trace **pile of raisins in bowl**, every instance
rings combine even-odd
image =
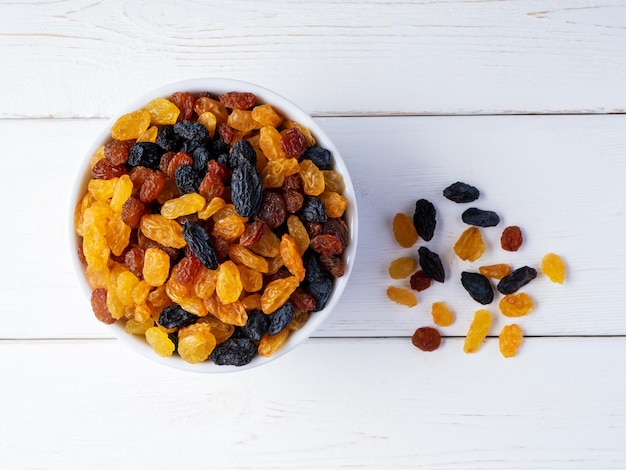
[[[508,318],[516,318],[528,315],[534,309],[534,302],[528,294],[519,290],[537,277],[537,270],[530,266],[522,266],[512,269],[508,263],[481,265],[477,271],[469,270],[462,271],[460,277],[461,284],[472,300],[483,306],[491,304],[497,295],[501,296],[498,307],[501,314]],[[413,256],[404,256],[392,261],[389,267],[389,274],[392,279],[409,279],[409,286],[401,287],[390,285],[387,289],[388,299],[412,309],[419,303],[415,292],[420,292],[430,287],[432,281],[444,283],[446,270],[439,255],[423,245],[417,249],[417,259]],[[487,247],[481,230],[491,230],[500,224],[500,218],[496,212],[475,207],[471,207],[462,212],[461,219],[468,227],[458,238],[452,249],[456,257],[463,261],[474,262],[480,259]],[[412,248],[420,238],[425,242],[432,240],[436,232],[437,212],[432,202],[420,198],[415,204],[415,210],[412,218],[402,212],[394,216],[392,229],[395,240],[403,248]],[[492,313],[484,307],[475,311],[464,344],[464,352],[473,353],[478,350],[489,333],[493,318]],[[499,335],[499,348],[503,357],[514,357],[523,341],[523,331],[516,322],[503,327]],[[456,182],[443,190],[443,196],[450,201],[460,204],[466,204],[476,201],[480,195],[479,189],[462,182]],[[438,348],[441,342],[441,333],[434,327],[426,326],[418,328],[412,336],[412,344],[424,351],[432,351]],[[556,283],[564,283],[566,268],[561,256],[548,252],[541,261],[541,269],[546,277]],[[508,226],[501,232],[500,245],[502,250],[513,252],[519,250],[523,243],[522,229],[517,226]],[[455,314],[444,301],[433,302],[431,308],[432,320],[437,327],[448,327],[455,322]]]
[[[74,213],[74,228],[80,240],[78,254],[92,291],[91,304],[96,318],[107,324],[122,322],[127,333],[144,337],[158,355],[165,357],[177,354],[190,364],[210,361],[218,365],[244,366],[257,356],[270,357],[313,315],[324,308],[331,295],[335,279],[343,276],[346,268],[343,254],[350,238],[344,215],[348,203],[341,174],[333,170],[332,152],[319,146],[308,128],[281,115],[270,103],[260,103],[253,93],[235,91],[218,95],[180,91],[168,97],[153,99],[143,108],[121,116],[111,128],[111,139],[97,150],[90,161],[91,177]]]

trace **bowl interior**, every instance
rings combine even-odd
[[[352,270],[356,253],[358,222],[356,199],[352,182],[347,168],[338,150],[327,135],[308,114],[287,99],[272,91],[254,84],[236,80],[217,78],[199,78],[167,84],[151,91],[131,102],[108,121],[87,150],[84,160],[77,173],[71,199],[69,223],[71,252],[75,254],[80,240],[74,231],[73,220],[74,209],[86,191],[89,178],[89,161],[98,148],[110,139],[110,129],[119,116],[142,108],[151,100],[158,97],[167,97],[178,91],[186,91],[191,93],[208,92],[220,94],[232,91],[242,91],[254,93],[259,103],[271,104],[280,114],[309,128],[320,146],[332,152],[334,169],[342,175],[345,183],[344,197],[349,201],[344,217],[349,229],[349,244],[343,254],[346,265],[345,275],[334,280],[333,290],[330,299],[323,310],[311,314],[306,324],[300,329],[292,333],[286,343],[273,355],[266,358],[257,355],[249,364],[242,366],[219,366],[209,361],[191,365],[176,355],[164,358],[157,355],[143,338],[126,333],[120,322],[107,326],[117,338],[141,354],[164,365],[190,371],[206,373],[221,373],[245,370],[268,363],[284,355],[310,336],[331,313],[336,306],[346,286]],[[76,256],[71,256],[81,285],[88,299],[91,294],[91,289],[84,275],[84,267]]]

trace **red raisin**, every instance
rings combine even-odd
[[[501,246],[504,250],[514,252],[519,249],[523,242],[523,238],[522,233],[520,227],[516,226],[509,226],[504,229],[501,238]]]
[[[145,203],[149,203],[157,199],[162,190],[165,185],[165,177],[161,172],[157,171],[153,171],[147,175],[145,180],[141,187],[140,192],[140,198],[141,202]]]
[[[234,136],[234,129],[225,123],[218,123],[217,126],[217,131],[220,136],[225,143],[230,145]]]
[[[432,280],[431,278],[425,275],[423,271],[419,270],[413,274],[410,279],[410,285],[412,289],[418,291],[422,291],[430,287]]]
[[[321,254],[329,257],[335,255],[343,253],[343,246],[341,242],[338,238],[333,235],[325,234],[321,234],[323,235],[318,235],[311,240],[310,245],[313,250]]]
[[[297,191],[291,190],[285,190],[283,196],[284,196],[285,204],[287,212],[291,213],[295,213],[299,211],[302,207],[304,200],[303,194]]]
[[[288,158],[298,158],[303,155],[307,148],[306,138],[298,128],[292,128],[285,132],[281,139],[281,148]]]
[[[257,242],[264,236],[268,229],[267,225],[262,221],[257,221],[246,225],[245,230],[243,234],[240,238],[239,244],[242,246],[248,246],[253,244]]]
[[[247,110],[251,108],[255,105],[256,101],[256,97],[253,93],[245,92],[239,92],[234,91],[226,93],[219,96],[219,101],[227,108],[234,109]]]
[[[169,100],[177,106],[180,111],[180,113],[177,119],[178,122],[191,119],[193,115],[195,103],[195,99],[190,93],[186,92],[176,92],[171,95]]]
[[[296,191],[302,194],[303,190],[303,184],[302,179],[299,173],[298,173],[285,177],[282,189],[286,191]]]
[[[129,157],[130,149],[134,144],[135,140],[120,141],[118,140],[113,140],[104,146],[104,155],[112,164],[117,165],[122,165],[126,163]]]
[[[316,302],[314,297],[310,294],[302,289],[303,288],[297,287],[290,297],[290,300],[297,311],[298,310],[304,312],[309,312],[314,310],[316,306]]]
[[[143,271],[144,257],[145,253],[143,249],[136,245],[129,249],[126,253],[124,257],[124,263],[127,268],[134,274],[139,278],[143,278]]]
[[[178,282],[183,285],[187,285],[192,283],[200,269],[202,265],[198,259],[192,255],[191,256],[187,256],[180,261],[173,270],[175,277]]]
[[[416,330],[412,336],[412,341],[413,345],[423,351],[430,352],[438,349],[441,343],[441,336],[438,330],[434,328],[430,327],[421,327]]]
[[[92,177],[95,179],[110,179],[121,176],[127,173],[127,169],[125,165],[115,165],[106,158],[101,158],[94,166],[92,170]]]
[[[130,227],[135,229],[139,228],[140,224],[141,217],[146,213],[146,208],[144,204],[140,200],[133,196],[130,196],[125,202],[122,207],[121,217],[123,222]]]

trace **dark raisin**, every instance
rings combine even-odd
[[[425,275],[438,282],[444,283],[445,279],[445,274],[441,260],[438,254],[434,253],[426,247],[420,247],[418,250],[420,267]]]
[[[349,239],[348,234],[348,228],[346,223],[342,219],[338,218],[329,218],[323,225],[322,229],[322,233],[332,235],[341,241],[342,245],[344,249],[348,246]]]
[[[142,166],[153,169],[159,169],[160,159],[164,152],[160,146],[151,142],[137,142],[130,150],[128,161],[127,163],[131,166]]]
[[[304,200],[304,195],[298,191],[292,190],[287,190],[283,192],[283,195],[287,212],[292,213],[298,212],[302,207]]]
[[[267,233],[268,229],[267,225],[262,221],[256,221],[246,225],[244,233],[241,235],[239,243],[242,246],[249,246],[257,242]]]
[[[262,196],[261,206],[255,216],[256,220],[261,220],[265,222],[269,228],[273,230],[282,225],[286,217],[286,206],[283,197],[278,193],[271,191],[265,191]]]
[[[298,287],[292,294],[289,300],[297,310],[305,312],[309,312],[314,310],[316,306],[316,302],[314,297],[310,294],[300,287]]]
[[[163,309],[159,316],[158,323],[165,328],[169,329],[172,328],[181,328],[196,323],[199,317],[183,309],[180,305],[174,304]]]
[[[237,213],[243,217],[251,217],[259,211],[263,197],[262,179],[260,173],[255,165],[242,157],[237,166],[233,169],[231,183],[231,198]]]
[[[304,263],[306,271],[305,278],[302,285],[305,290],[312,295],[315,300],[316,305],[313,311],[318,311],[323,309],[328,301],[332,292],[333,283],[330,277],[322,268],[318,261],[317,256],[312,252],[308,252],[304,258]]]
[[[193,115],[195,103],[195,99],[191,93],[187,92],[175,92],[170,96],[169,100],[177,106],[180,111],[177,121],[182,121],[191,119]]]
[[[168,333],[168,337],[172,342],[174,345],[174,351],[177,351],[178,347],[179,338],[178,337],[178,331],[173,331],[175,332]]]
[[[278,309],[274,312],[268,316],[270,321],[267,332],[268,335],[274,335],[278,333],[288,326],[292,319],[295,312],[294,306],[289,300]]]
[[[425,275],[423,271],[417,270],[410,278],[410,285],[412,289],[417,291],[421,291],[425,290],[430,287],[432,280],[431,278]]]
[[[461,272],[461,282],[463,286],[473,299],[479,303],[485,305],[489,304],[493,301],[494,295],[492,286],[488,278],[479,273],[471,272]]]
[[[211,235],[210,238],[214,249],[217,256],[218,262],[221,263],[228,259],[228,254],[230,246],[230,242],[218,236]]]
[[[146,208],[143,202],[141,202],[136,196],[130,196],[124,203],[122,207],[121,217],[123,222],[127,225],[132,228],[139,228],[140,224],[141,217],[146,213]]]
[[[311,147],[305,151],[301,158],[301,159],[309,159],[321,170],[327,170],[331,169],[331,155],[330,151],[321,147]]]
[[[239,140],[233,144],[230,155],[231,165],[231,169],[237,166],[239,162],[244,160],[247,161],[253,165],[256,165],[257,155],[255,150],[251,143],[246,140]]]
[[[134,274],[139,278],[143,278],[144,251],[140,246],[135,245],[126,252],[124,256],[124,265]]]
[[[470,208],[462,213],[462,219],[466,224],[471,225],[482,227],[487,227],[496,226],[500,222],[500,218],[495,212],[491,211],[483,210],[476,208]]]
[[[302,220],[303,224],[304,225],[306,229],[310,239],[311,239],[318,235],[323,233],[323,224],[316,222],[304,220]]]
[[[126,163],[128,159],[130,150],[136,141],[132,140],[128,140],[124,141],[113,140],[104,146],[104,153],[105,157],[109,160],[115,165],[122,165]]]
[[[420,237],[425,241],[429,241],[433,238],[436,225],[436,209],[432,203],[424,199],[421,199],[416,202],[413,220],[414,225]]]
[[[497,290],[501,293],[505,295],[513,294],[514,293],[521,288],[537,277],[537,272],[535,269],[528,266],[523,266],[513,271],[509,274],[501,279],[497,285]]]
[[[209,269],[214,270],[218,268],[218,257],[212,243],[208,233],[203,227],[196,223],[192,222],[188,222],[183,225],[183,236],[189,247],[193,253],[203,265]]]
[[[267,332],[270,322],[270,317],[260,310],[256,309],[249,312],[247,322],[245,326],[238,328],[242,336],[256,341],[260,341],[264,334]]]
[[[315,251],[323,255],[330,256],[341,254],[343,251],[343,247],[342,243],[338,238],[333,235],[327,234],[321,234],[311,239],[310,243],[310,247]]]
[[[288,158],[298,158],[303,155],[307,148],[307,144],[306,139],[299,128],[291,128],[283,133],[280,143],[282,150]]]
[[[156,144],[164,150],[167,151],[172,151],[177,152],[180,148],[182,143],[182,139],[175,133],[173,125],[165,125],[158,130],[156,141]]]
[[[211,155],[209,149],[207,145],[201,145],[194,150],[192,155],[193,161],[193,167],[195,171],[202,175],[206,174],[208,164],[211,159]]]
[[[188,141],[194,142],[197,146],[209,140],[209,133],[205,126],[199,122],[195,121],[185,120],[174,124],[173,127],[175,134]]]
[[[257,346],[253,341],[248,338],[230,338],[216,346],[209,358],[217,365],[225,365],[242,366],[250,363],[257,353]]]
[[[421,350],[426,352],[430,352],[438,349],[441,343],[441,335],[437,329],[430,327],[421,327],[416,330],[412,336],[412,344]]]
[[[128,172],[126,165],[115,165],[105,158],[102,158],[97,162],[92,169],[92,177],[95,179],[104,179],[108,180],[113,178],[122,176]]]
[[[325,223],[328,219],[324,204],[320,199],[314,196],[306,196],[302,207],[301,212],[305,220],[313,222]]]
[[[335,278],[342,277],[345,273],[345,263],[340,257],[336,256],[332,256],[320,255],[319,260],[321,265],[329,274]]]
[[[480,193],[478,189],[468,184],[461,182],[456,182],[444,189],[443,194],[446,198],[454,202],[459,203],[468,203],[478,199]]]
[[[234,109],[247,110],[251,108],[255,105],[256,101],[256,96],[252,93],[246,92],[242,92],[232,91],[223,94],[219,96],[219,101],[227,108]]]
[[[175,169],[175,181],[178,189],[181,194],[187,194],[197,192],[201,182],[201,178],[197,171],[195,171],[191,165],[182,165]]]

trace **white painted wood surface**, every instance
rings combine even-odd
[[[490,469],[557,468],[621,469],[625,467],[626,401],[623,396],[626,325],[625,258],[626,93],[626,4],[622,1],[427,1],[257,2],[37,1],[0,2],[0,130],[3,143],[0,254],[0,468],[173,468],[197,466],[225,469],[362,468]],[[104,120],[141,91],[171,81],[207,75],[239,78],[275,89],[313,114],[336,143],[352,173],[360,206],[360,240],[355,273],[337,310],[312,339],[288,355],[260,369],[217,377],[165,369],[125,349],[92,316],[68,263],[67,222],[70,189],[77,164]],[[475,306],[456,282],[460,270],[473,265],[454,261],[449,249],[463,227],[458,218],[462,208],[440,197],[442,187],[461,178],[482,188],[480,205],[500,212],[504,225],[519,224],[527,238],[518,254],[497,250],[498,230],[484,231],[491,245],[484,259],[536,264],[545,251],[562,253],[571,270],[565,285],[557,286],[540,277],[527,288],[538,303],[534,313],[518,321],[529,336],[516,359],[501,358],[495,337],[506,319],[499,315],[484,347],[472,357],[462,353],[462,339]],[[395,211],[408,211],[417,197],[431,198],[439,210],[439,236],[431,243],[449,263],[449,281],[420,294],[420,305],[411,310],[389,303],[384,296],[387,262],[408,251],[395,247],[388,227]],[[439,351],[427,355],[413,348],[408,337],[416,327],[429,324],[429,304],[446,299],[458,315]]]

